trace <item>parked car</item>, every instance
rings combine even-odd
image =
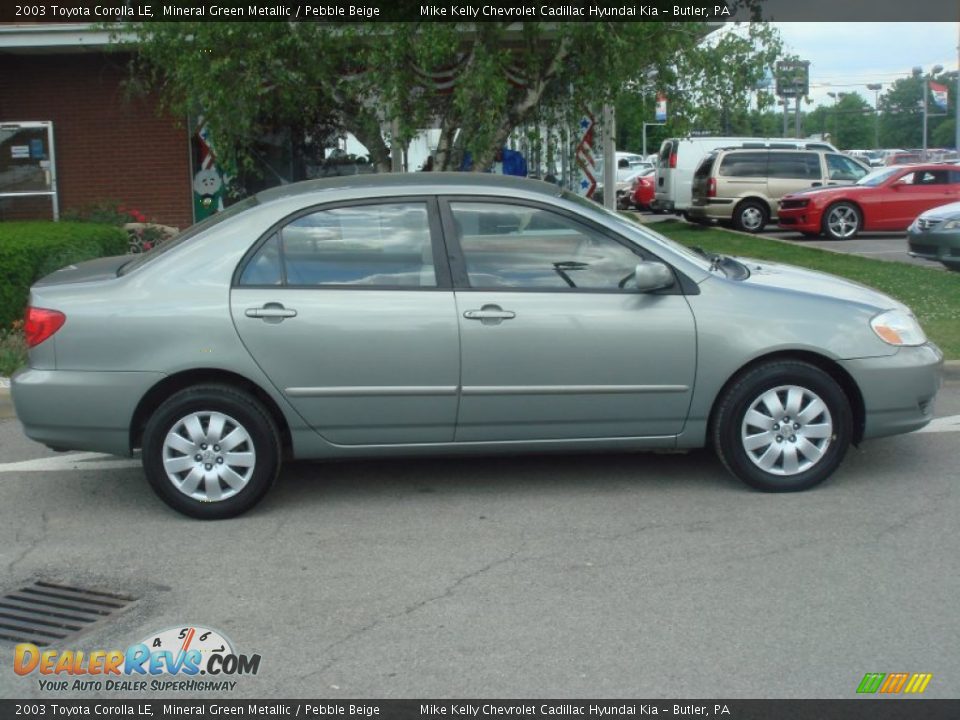
[[[941,263],[950,270],[960,272],[960,202],[956,202],[939,206],[920,214],[907,230],[909,255]]]
[[[799,149],[813,149],[837,152],[832,144],[814,140],[786,140],[778,138],[722,137],[691,137],[687,138],[669,138],[661,144],[656,178],[655,204],[658,209],[685,215],[692,207],[692,185],[694,172],[704,157],[714,150],[725,147]]]
[[[854,238],[861,231],[904,231],[919,214],[929,209],[960,199],[960,170],[950,165],[927,164],[911,166],[893,166],[875,170],[851,186],[817,189],[785,195],[781,201],[779,211],[780,228],[798,231],[806,235],[815,236],[821,233],[834,240]]]
[[[789,193],[806,188],[849,184],[869,174],[869,169],[851,157],[835,152],[813,149],[805,150],[755,149],[730,148],[717,150],[706,156],[696,170],[693,183],[692,206],[689,211],[689,219],[695,221],[730,221],[739,231],[760,232],[771,219],[776,219],[779,198]]]
[[[650,168],[633,175],[626,180],[624,188],[618,190],[618,208],[623,209],[650,210],[654,197],[654,190],[655,168]]]
[[[747,484],[764,491],[797,491],[819,484],[838,467],[850,443],[914,430],[930,422],[943,359],[905,305],[872,289],[819,272],[692,251],[589,201],[534,180],[462,173],[423,173],[312,181],[270,189],[235,205],[148,253],[70,265],[33,285],[25,324],[30,364],[12,377],[13,401],[27,436],[52,447],[128,454],[140,447],[147,481],[168,505],[195,518],[225,518],[257,504],[277,477],[282,458],[341,458],[473,453],[714,448],[728,469]]]
[[[922,152],[899,152],[888,155],[885,160],[885,164],[888,166],[895,166],[910,165],[920,163],[924,160]]]

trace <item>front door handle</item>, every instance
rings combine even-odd
[[[258,308],[249,308],[245,310],[246,317],[263,319],[264,321],[276,323],[281,322],[285,319],[297,316],[297,311],[293,309],[287,309],[280,303],[268,303]]]
[[[468,310],[463,313],[464,317],[471,320],[479,320],[485,325],[494,325],[499,324],[504,320],[512,319],[516,317],[516,313],[508,310],[503,310],[500,306],[493,304],[483,305],[480,310]]]

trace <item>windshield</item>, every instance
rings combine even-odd
[[[880,185],[893,175],[902,171],[902,168],[894,167],[875,170],[869,173],[856,182],[855,184],[861,186],[867,186],[872,187]]]
[[[150,262],[165,253],[180,245],[206,230],[260,203],[255,196],[251,196],[231,206],[225,210],[217,213],[189,227],[171,239],[157,245],[152,249],[123,264],[118,271],[118,275],[124,275]]]
[[[593,201],[569,191],[563,191],[561,197],[592,211],[604,214],[607,218],[615,221],[625,229],[635,232],[640,229],[637,223],[625,218],[617,212],[608,209]],[[675,241],[661,234],[651,231],[659,242],[668,247],[673,251],[706,270],[711,270],[713,264],[710,258],[706,257]]]

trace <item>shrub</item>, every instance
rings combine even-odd
[[[22,317],[28,298],[30,286],[38,279],[67,265],[99,257],[123,254],[128,250],[128,234],[122,229],[114,226],[84,222],[52,222],[26,221],[22,222],[0,222],[0,327],[8,326]]]

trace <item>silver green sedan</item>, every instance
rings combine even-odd
[[[258,503],[278,475],[281,459],[600,450],[688,449],[711,445],[730,472],[760,491],[796,491],[819,484],[837,468],[851,442],[916,430],[930,421],[943,358],[902,303],[864,286],[808,270],[693,251],[548,184],[498,176],[423,173],[315,181],[279,188],[251,197],[143,256],[107,258],[61,269],[33,286],[28,310],[29,366],[13,377],[13,399],[27,436],[54,448],[130,454],[139,447],[148,481],[166,503],[192,517],[224,519]]]
[[[907,230],[908,240],[908,252],[912,256],[942,263],[949,270],[960,272],[960,202],[947,204],[928,210],[917,217]]]

